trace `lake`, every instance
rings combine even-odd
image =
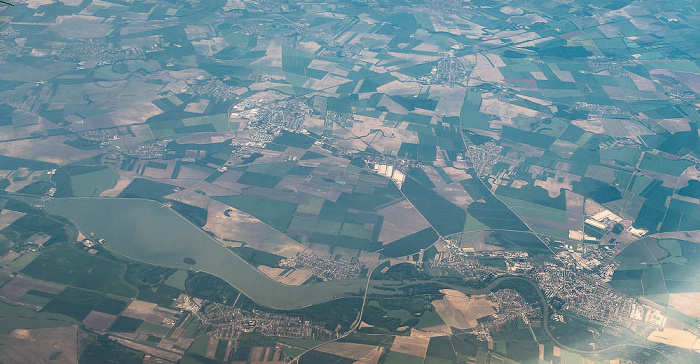
[[[363,279],[318,283],[301,286],[293,286],[281,284],[269,278],[200,229],[181,216],[159,202],[141,199],[111,198],[87,198],[55,198],[46,203],[47,212],[68,218],[87,236],[93,232],[96,238],[105,238],[105,248],[121,255],[150,264],[175,268],[200,270],[217,276],[225,280],[258,304],[275,309],[291,310],[325,302],[333,299],[360,295],[367,281]],[[190,266],[182,261],[188,257],[194,259],[196,263]]]

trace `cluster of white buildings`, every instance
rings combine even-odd
[[[375,173],[385,176],[393,180],[399,188],[400,188],[406,177],[404,173],[403,173],[397,169],[392,165],[382,164],[374,164],[372,167]]]
[[[584,220],[584,224],[596,229],[603,231],[611,229],[616,224],[623,222],[623,218],[606,209],[589,217]],[[598,240],[596,237],[587,235],[581,230],[569,230],[569,239],[574,240],[594,243]],[[638,229],[631,226],[626,229],[630,234],[636,237],[642,237],[649,231],[642,229]]]

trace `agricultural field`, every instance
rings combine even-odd
[[[622,291],[635,296],[646,296],[650,299],[664,306],[670,305],[669,295],[682,294],[691,294],[700,290],[700,284],[695,279],[693,273],[698,257],[696,252],[697,243],[673,239],[654,239],[646,238],[628,246],[618,258],[622,263],[613,276],[612,284]],[[682,310],[693,315],[694,309],[692,304]],[[679,308],[678,298],[674,298],[675,303],[672,307]]]
[[[696,269],[700,255],[700,65],[697,2],[675,0],[535,1],[531,0],[223,1],[15,1],[0,8],[0,362],[79,362],[286,363],[458,364],[465,363],[700,363],[700,283]]]

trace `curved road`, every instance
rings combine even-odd
[[[362,319],[363,314],[367,299],[371,277],[373,272],[377,267],[381,265],[381,261],[380,263],[372,268],[368,273],[365,291],[363,296],[363,300],[360,312],[356,321],[348,331],[342,335],[336,338],[320,344],[308,349],[297,356],[287,363],[289,364],[294,363],[299,363],[299,359],[305,354],[318,348],[322,346],[342,339],[348,336],[357,330],[357,328],[361,325]]]

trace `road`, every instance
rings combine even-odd
[[[495,279],[487,285],[481,288],[472,288],[431,280],[403,282],[397,282],[391,288],[400,288],[418,284],[433,283],[437,283],[445,287],[458,290],[468,295],[473,295],[486,294],[493,291],[501,282],[514,280],[524,282],[531,286],[537,294],[542,307],[542,311],[543,323],[542,327],[545,333],[555,345],[567,351],[577,354],[587,356],[606,353],[622,347],[636,347],[641,349],[652,350],[656,351],[661,354],[667,359],[669,363],[675,362],[664,353],[647,346],[631,343],[622,343],[613,345],[602,349],[592,350],[582,350],[571,347],[563,343],[555,337],[550,328],[549,323],[550,309],[545,295],[534,280],[520,276],[503,276]],[[307,350],[288,363],[297,363],[301,356],[322,346],[328,343],[337,341],[346,337],[357,330],[361,322],[370,287],[370,277],[376,266],[369,273],[364,294],[362,307],[357,321],[349,331],[337,338],[315,346]],[[387,282],[377,282],[382,287],[387,287]]]
[[[555,337],[551,331],[549,324],[549,315],[550,317],[549,306],[547,303],[546,297],[535,281],[528,278],[516,276],[510,276],[506,277],[499,277],[481,290],[492,290],[499,283],[505,280],[518,280],[529,283],[538,295],[542,308],[543,323],[542,327],[545,333],[554,344],[559,347],[573,353],[586,356],[606,353],[622,347],[636,347],[655,351],[663,355],[668,361],[668,363],[674,363],[675,361],[664,353],[653,348],[638,344],[628,343],[622,343],[613,345],[602,349],[592,350],[582,350],[573,348],[563,343]]]
[[[347,332],[340,336],[336,338],[323,343],[317,345],[303,352],[296,357],[286,363],[290,364],[295,363],[299,364],[299,359],[305,354],[318,348],[322,346],[342,339],[348,336],[357,330],[361,324],[364,310],[367,301],[367,297],[372,274],[377,267],[381,265],[382,261],[381,263],[371,268],[368,273],[367,280],[360,312],[356,321]]]

